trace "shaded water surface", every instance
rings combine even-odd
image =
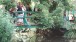
[[[37,30],[40,32],[36,32],[40,35],[37,35],[36,40],[36,42],[76,42],[76,39],[69,39],[62,37],[65,33],[66,31],[67,33],[67,30],[63,28],[59,29],[54,29],[42,30]]]

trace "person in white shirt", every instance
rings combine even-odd
[[[69,14],[69,18],[70,22],[74,20],[74,18],[73,14]]]
[[[23,23],[23,19],[22,18],[24,18],[24,11],[26,11],[26,9],[24,5],[20,2],[19,2],[17,7],[17,11],[21,11],[23,12],[18,12],[18,13],[17,17],[20,17],[21,17],[21,18],[18,18],[17,22],[18,24],[19,25],[20,24],[21,25],[25,24]]]

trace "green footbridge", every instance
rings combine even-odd
[[[16,14],[15,18],[17,19],[18,18],[22,18],[23,20],[24,25],[18,26],[15,27],[22,28],[36,28],[38,26],[36,25],[29,24],[28,20],[27,19],[27,18],[31,18],[33,16],[27,16],[27,13],[31,13],[32,14],[36,12],[28,11],[15,11],[14,13]],[[17,14],[18,16],[18,12],[23,12],[24,14],[24,16],[22,17],[18,17]]]

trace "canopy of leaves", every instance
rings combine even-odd
[[[31,0],[21,0],[21,2],[25,5],[32,3],[31,2]]]
[[[1,4],[5,5],[5,9],[8,10],[11,8],[16,6],[16,4],[15,0],[0,0],[0,4]]]

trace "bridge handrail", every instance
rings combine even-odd
[[[14,13],[22,12],[27,13],[37,13],[39,12],[29,11],[14,11]]]

